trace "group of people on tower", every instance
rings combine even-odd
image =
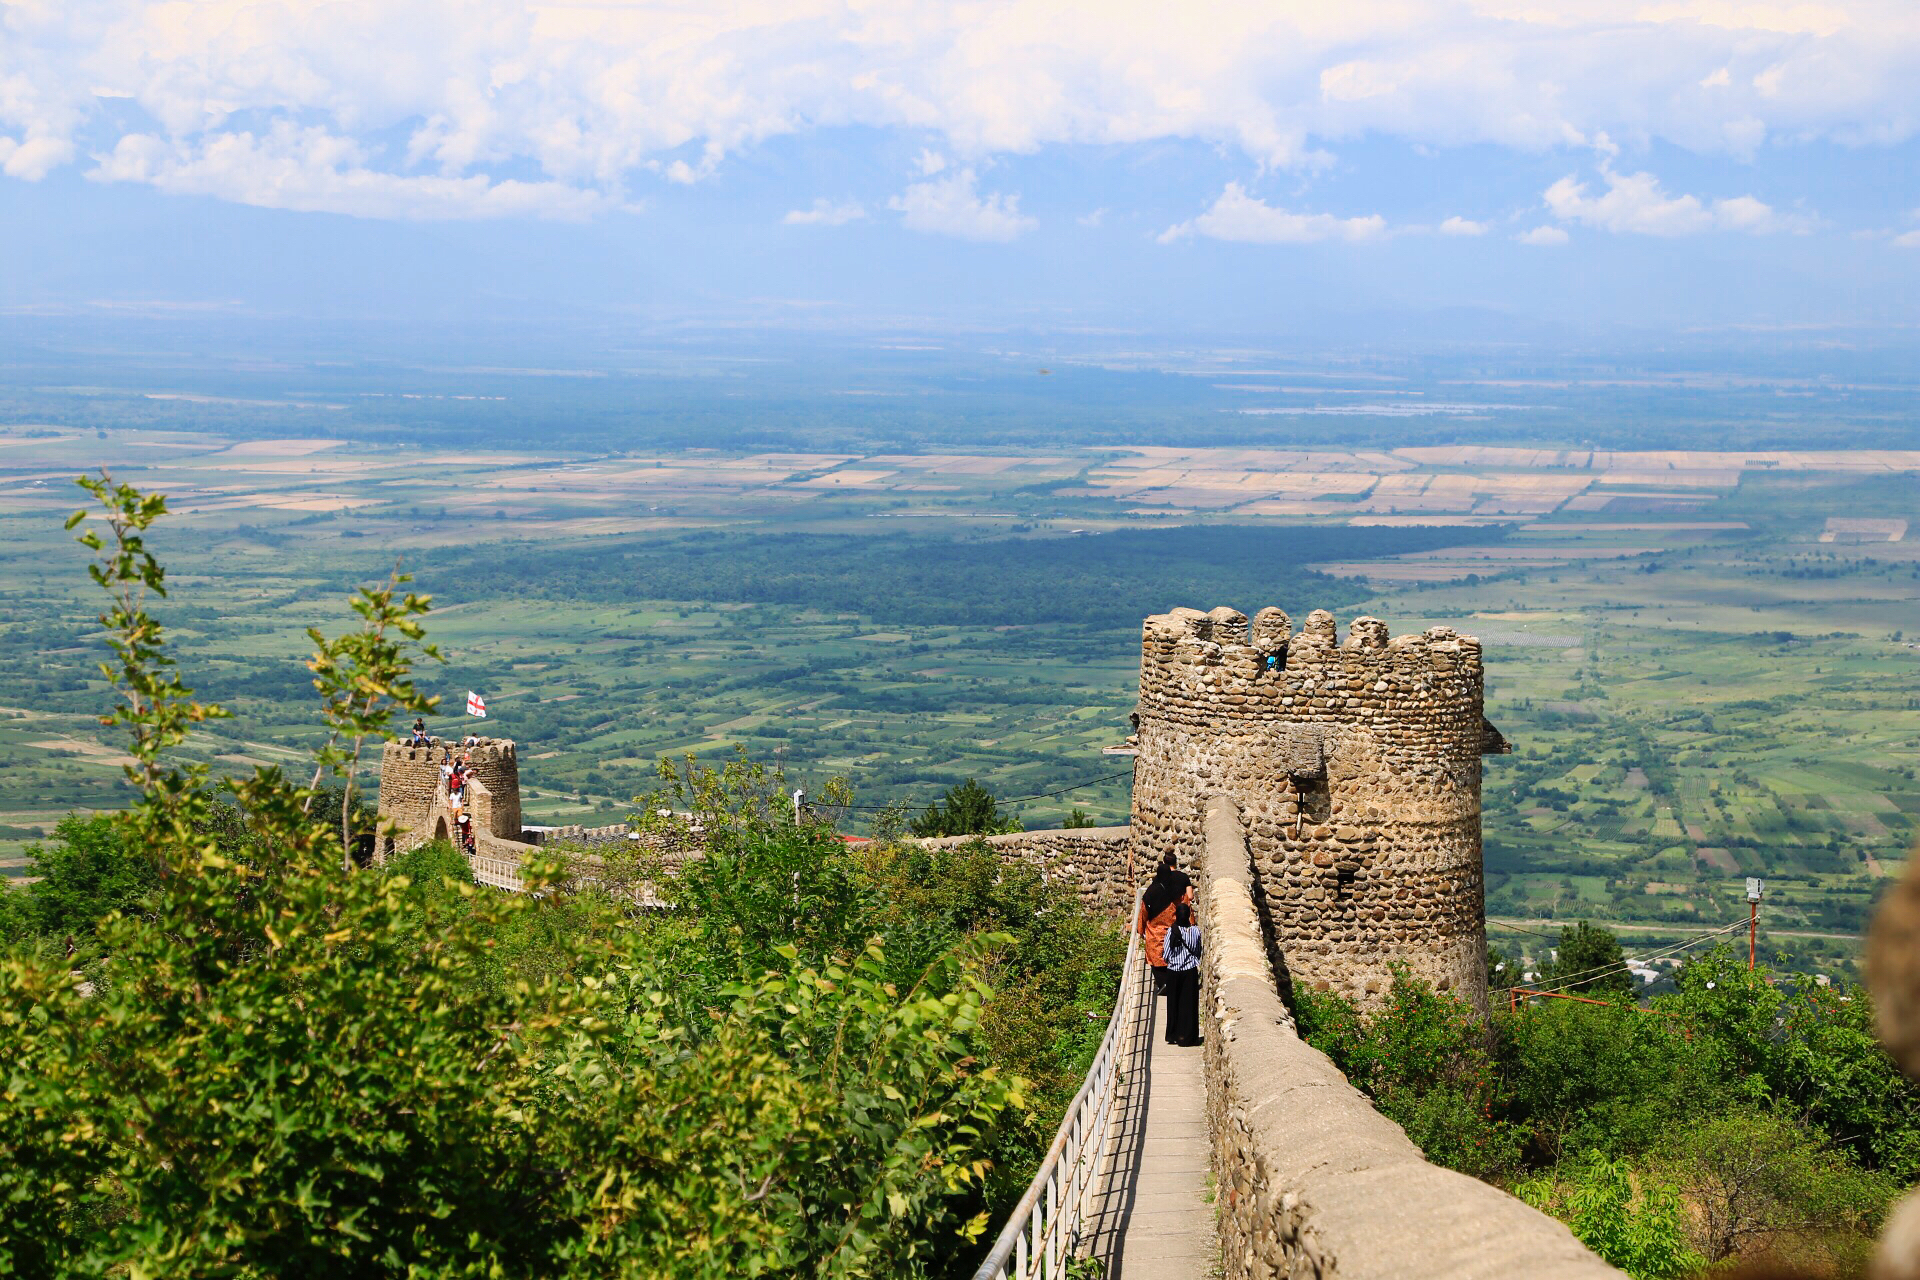
[[[423,719],[416,718],[409,735],[407,745],[411,747],[425,747],[430,748],[436,745],[444,745],[446,750],[446,763],[452,762],[452,743],[450,739],[443,744],[429,733]],[[459,745],[468,749],[481,744],[481,738],[469,732]]]
[[[441,767],[441,773],[446,789],[448,803],[454,814],[459,841],[464,851],[471,856],[476,850],[476,842],[470,817],[465,804],[467,785],[472,775],[471,753],[464,753],[456,759],[450,754]]]
[[[1169,1044],[1187,1047],[1199,1045],[1199,964],[1203,949],[1201,930],[1194,919],[1191,879],[1179,870],[1177,856],[1168,852],[1142,896],[1135,923],[1153,971],[1155,994],[1166,996],[1165,1037]]]

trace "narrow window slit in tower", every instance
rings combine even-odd
[[[1336,866],[1336,900],[1348,903],[1353,898],[1358,866],[1352,863],[1341,863]]]
[[[1291,777],[1296,797],[1296,819],[1293,839],[1299,839],[1306,821],[1311,820],[1317,824],[1324,823],[1331,814],[1331,805],[1327,779],[1323,772],[1319,777],[1295,775]]]

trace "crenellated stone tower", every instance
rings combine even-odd
[[[1132,825],[1136,865],[1149,866],[1170,849],[1186,862],[1197,856],[1207,797],[1224,792],[1240,806],[1258,883],[1254,886],[1276,959],[1294,983],[1334,989],[1371,1007],[1388,988],[1393,962],[1485,1009],[1487,988],[1481,837],[1481,755],[1509,748],[1484,717],[1480,642],[1442,627],[1390,640],[1384,623],[1356,618],[1341,645],[1331,614],[1315,610],[1297,635],[1284,611],[1267,607],[1252,622],[1234,609],[1179,609],[1144,620]]]
[[[477,833],[512,841],[521,840],[522,824],[515,744],[510,739],[488,738],[469,748],[444,746],[414,747],[402,742],[388,742],[383,747],[378,812],[382,818],[391,818],[402,831],[382,852],[382,856],[407,851],[433,839],[450,837],[452,820],[440,770],[450,748],[455,755],[470,755],[474,780],[467,806]]]

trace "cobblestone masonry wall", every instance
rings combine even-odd
[[[1427,1163],[1418,1148],[1349,1083],[1323,1054],[1300,1040],[1273,978],[1239,809],[1228,797],[1211,797],[1202,819],[1206,854],[1195,886],[1205,946],[1202,1001],[1207,1107],[1225,1280],[1293,1280],[1339,1276],[1343,1280],[1599,1280],[1622,1275],[1583,1248],[1565,1226],[1490,1185]]]
[[[1037,867],[1046,880],[1069,882],[1085,905],[1092,910],[1122,912],[1132,906],[1134,873],[1130,863],[1130,828],[1122,827],[1045,830],[990,836],[982,838],[1004,861],[1028,863]],[[930,848],[955,847],[983,837],[964,836],[922,839],[918,843]]]
[[[1342,645],[1331,614],[1315,610],[1298,634],[1280,609],[1265,608],[1251,622],[1238,611],[1220,607],[1209,614],[1186,608],[1146,618],[1143,634],[1132,825],[1136,861],[1149,866],[1168,850],[1188,861],[1197,856],[1204,800],[1219,791],[1241,805],[1253,851],[1256,895],[1274,955],[1290,980],[1335,989],[1369,1007],[1387,990],[1393,961],[1485,1008],[1486,988],[1480,825],[1481,754],[1507,748],[1482,715],[1483,679],[1479,641],[1443,627],[1390,639],[1385,625],[1369,617],[1354,620]]]
[[[390,848],[382,851],[383,855],[407,851],[435,838],[437,828],[449,820],[440,769],[448,756],[446,746],[412,747],[397,741],[383,746],[378,812],[382,818],[390,818],[401,830]],[[471,748],[451,748],[457,754],[471,753],[474,779],[480,784],[468,806],[476,829],[476,840],[485,833],[512,842],[520,839],[522,826],[515,743],[510,740],[490,738]]]

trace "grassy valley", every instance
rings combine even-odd
[[[0,860],[11,859],[66,811],[122,804],[118,751],[92,719],[101,697],[92,603],[59,519],[76,504],[66,478],[98,463],[174,497],[165,550],[186,593],[164,612],[201,692],[237,712],[207,746],[221,764],[294,759],[309,734],[304,628],[329,621],[343,588],[401,564],[437,602],[429,626],[450,660],[427,678],[451,713],[471,687],[488,695],[493,730],[520,739],[532,821],[614,821],[663,755],[744,744],[810,783],[844,772],[861,806],[922,805],[962,777],[979,776],[1031,826],[1055,825],[1075,806],[1106,822],[1126,815],[1125,759],[1100,755],[1127,732],[1141,615],[1179,603],[1377,614],[1399,631],[1442,622],[1483,637],[1488,651],[1488,711],[1518,749],[1487,764],[1488,911],[1514,948],[1544,947],[1554,921],[1596,918],[1651,946],[1744,916],[1743,877],[1767,877],[1766,943],[1798,967],[1846,972],[1876,889],[1900,867],[1919,812],[1920,544],[1908,539],[1920,456],[1879,452],[1651,455],[1471,447],[1287,451],[1183,448],[786,455],[728,449],[615,455],[134,430],[14,427],[0,434],[0,582],[9,601],[0,647]]]

